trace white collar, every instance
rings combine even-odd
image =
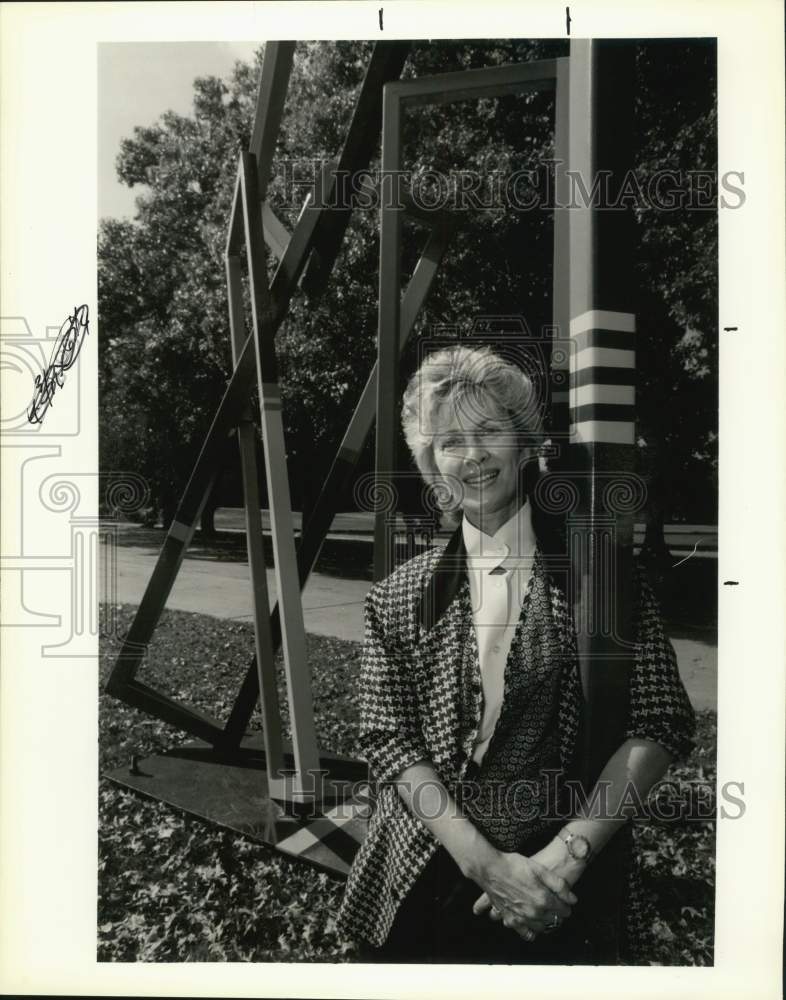
[[[464,516],[462,520],[462,531],[469,565],[488,572],[501,565],[510,556],[527,559],[532,556],[536,546],[536,540],[532,523],[530,503],[526,502],[491,536],[478,529]]]

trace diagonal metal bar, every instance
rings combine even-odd
[[[292,791],[296,797],[305,792],[320,766],[313,715],[313,701],[301,597],[298,578],[280,391],[278,383],[274,325],[267,281],[265,252],[256,179],[256,163],[253,154],[242,153],[240,170],[245,238],[251,294],[251,307],[266,475],[274,554],[274,566],[282,630],[287,692],[296,773]],[[272,656],[265,666],[273,670]],[[266,574],[263,562],[260,574]]]
[[[213,485],[223,448],[238,419],[237,404],[230,400],[223,408],[217,432],[206,441],[183,498],[168,532],[149,582],[106,685],[106,692],[123,698],[124,686],[136,673],[178,573],[208,494]],[[253,352],[246,352],[247,357],[244,368],[250,368],[253,376]],[[182,726],[189,732],[198,733],[186,726]]]
[[[221,744],[223,737],[223,731],[219,722],[196,708],[187,707],[135,678],[125,686],[122,697],[124,702],[147,713],[212,744]]]
[[[373,426],[376,414],[377,366],[375,362],[316,502],[302,532],[297,554],[300,588],[304,587],[316,561],[336,511],[337,500],[347,488],[358,460]],[[404,349],[412,333],[418,316],[427,298],[447,247],[452,230],[449,225],[442,225],[430,235],[404,294],[401,305],[400,352]],[[257,660],[252,659],[225,729],[227,740],[237,744],[244,736],[259,694]],[[278,604],[271,610],[270,627],[273,645],[276,650],[281,643],[281,628]]]
[[[270,206],[269,202],[265,201],[262,206],[262,220],[266,243],[277,259],[281,259],[291,238],[291,235],[281,221],[275,214]]]
[[[284,762],[281,729],[281,716],[275,672],[273,650],[270,632],[270,611],[262,527],[259,512],[261,507],[256,452],[256,433],[249,401],[238,429],[238,434],[246,524],[247,550],[251,575],[256,661],[259,666],[259,680],[264,742],[269,780],[281,772]],[[235,363],[244,339],[244,313],[242,291],[240,258],[229,254],[225,258],[232,353]]]
[[[229,223],[227,229],[227,237],[225,249],[225,256],[237,254],[241,246],[243,237],[242,216],[240,205],[241,189],[240,191],[240,178],[238,173],[235,180]],[[237,360],[235,359],[235,368],[237,364]]]
[[[335,168],[339,177],[347,176],[368,166],[379,142],[382,113],[382,89],[385,84],[399,78],[411,47],[411,43],[402,41],[380,41],[375,44],[367,70],[363,80],[345,142]],[[339,197],[339,204],[321,220],[315,235],[314,244],[315,250],[303,276],[302,287],[306,295],[315,296],[322,291],[340,250],[342,240],[351,216],[351,206],[343,208]]]
[[[249,149],[256,159],[257,182],[261,204],[265,200],[277,138],[283,113],[288,83],[292,70],[295,48],[295,41],[268,41],[265,45],[255,117]]]

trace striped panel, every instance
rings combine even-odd
[[[635,407],[631,405],[622,405],[599,402],[593,402],[576,407],[571,407],[571,422],[575,424],[580,422],[593,421],[628,421],[632,423],[635,419]]]
[[[631,333],[635,332],[635,314],[603,310],[590,310],[571,320],[570,325],[570,333],[571,337],[590,329],[600,329],[610,331],[618,331]]]
[[[571,425],[571,439],[573,443],[593,444],[597,443],[633,445],[635,441],[635,431],[633,422],[613,421],[589,421]]]
[[[630,350],[632,345],[630,332],[626,332],[592,329],[583,331],[574,337],[575,351],[578,353],[589,347],[607,348],[621,350]]]
[[[581,386],[590,385],[602,385],[635,386],[636,380],[636,368],[613,368],[595,367],[589,366],[570,373],[570,389]]]
[[[574,441],[584,443],[634,444],[635,438],[635,315],[599,310],[591,310],[571,321],[570,328],[575,350],[571,353],[570,388],[569,393],[571,436]]]
[[[627,350],[593,347],[588,347],[572,356],[572,370],[576,372],[585,368],[594,367],[629,368],[635,370],[635,350]]]
[[[635,388],[631,385],[607,384],[585,384],[571,389],[570,394],[570,406],[574,408],[600,404],[608,404],[633,407],[635,403]]]

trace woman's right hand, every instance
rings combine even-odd
[[[496,852],[493,858],[475,878],[485,892],[491,904],[502,916],[503,923],[527,938],[532,938],[531,932],[541,932],[553,928],[555,915],[561,922],[570,916],[577,899],[566,880],[550,871],[535,859],[511,852]]]

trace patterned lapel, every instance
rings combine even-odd
[[[426,580],[419,596],[417,612],[420,633],[430,631],[440,620],[466,581],[466,551],[460,524],[438,558],[430,575]]]
[[[438,558],[419,595],[417,614],[417,658],[420,669],[420,694],[435,766],[459,774],[463,772],[476,732],[466,721],[479,720],[482,696],[477,643],[473,625],[470,592],[466,569],[466,551],[460,525]],[[457,756],[459,749],[464,749],[463,759]]]
[[[550,615],[563,655],[563,664],[559,710],[560,747],[561,761],[564,770],[569,773],[572,765],[575,752],[577,731],[582,708],[582,701],[578,667],[578,658],[575,627],[571,609],[564,588],[549,575],[547,578],[550,596]]]

